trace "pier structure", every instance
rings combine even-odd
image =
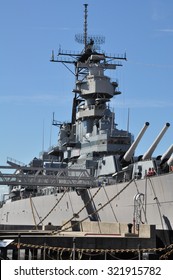
[[[132,229],[133,225],[129,224],[92,222],[85,222],[80,225],[80,231],[66,230],[62,228],[61,230],[57,231],[52,230],[48,227],[41,231],[37,230],[23,231],[18,232],[16,231],[1,231],[0,233],[1,245],[5,239],[5,241],[10,243],[5,247],[1,247],[1,259],[24,260],[43,260],[47,259],[51,260],[80,260],[91,259],[95,260],[108,259],[112,260],[125,259],[149,259],[170,258],[170,252],[171,246],[166,252],[166,248],[158,248],[156,237],[156,230],[154,225],[140,225],[139,231],[134,233]]]

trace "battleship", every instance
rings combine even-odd
[[[154,151],[169,127],[171,123],[166,123],[144,155],[135,156],[135,151],[145,132],[150,126],[149,122],[143,123],[136,138],[127,130],[118,129],[115,120],[115,114],[110,105],[113,98],[121,94],[119,87],[118,80],[113,81],[106,75],[107,71],[115,71],[126,59],[126,54],[119,56],[108,55],[100,50],[99,45],[105,41],[103,36],[89,36],[87,23],[88,17],[88,5],[84,3],[84,32],[75,36],[76,41],[83,44],[83,50],[79,53],[64,52],[60,49],[57,56],[52,52],[51,62],[63,64],[71,71],[71,65],[74,69],[75,83],[73,91],[72,114],[71,121],[67,122],[56,121],[54,113],[52,124],[57,127],[59,132],[57,144],[42,154],[39,158],[34,158],[27,166],[9,158],[7,161],[8,165],[0,167],[0,185],[9,186],[9,193],[3,195],[0,211],[0,230],[44,229],[47,225],[55,230],[81,230],[80,225],[86,221],[91,223],[100,222],[113,224],[120,223],[129,225],[135,234],[142,225],[155,225],[158,236],[164,237],[165,232],[169,238],[161,238],[164,245],[171,242],[173,235],[173,155],[173,144],[161,156],[153,157]]]

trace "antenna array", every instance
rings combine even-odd
[[[87,31],[88,29],[88,20],[87,22],[88,16],[88,8],[87,10],[88,4],[84,4],[85,7],[84,12],[84,33],[82,34],[76,34],[75,37],[75,41],[81,44],[84,44],[84,48],[86,52],[87,46],[91,41],[94,41],[94,48],[96,49],[100,49],[100,45],[105,43],[105,37],[103,36],[98,35],[94,36],[92,35],[88,35]]]

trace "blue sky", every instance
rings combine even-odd
[[[170,127],[154,153],[156,155],[163,153],[173,142],[173,55],[173,0],[167,0],[83,0],[48,0],[0,0],[0,33],[1,39],[0,50],[0,126],[1,130],[0,143],[0,165],[5,164],[8,156],[28,164],[33,157],[38,157],[43,148],[47,150],[49,146],[57,144],[57,129],[51,125],[53,111],[55,114],[55,118],[60,121],[69,121],[71,117],[71,103],[73,96],[71,92],[74,87],[74,77],[62,64],[50,63],[51,52],[53,48],[57,52],[60,45],[63,50],[81,51],[83,46],[75,42],[74,38],[75,34],[83,32],[83,25],[84,3],[88,3],[88,34],[105,35],[106,41],[102,48],[106,53],[117,54],[127,53],[127,61],[116,71],[107,73],[113,79],[118,79],[122,95],[113,99],[111,106],[115,109],[118,128],[126,129],[128,107],[130,111],[130,131],[136,136],[143,126],[144,122],[149,121],[150,125],[137,149],[135,154],[144,154],[160,131],[166,122],[171,122]]]

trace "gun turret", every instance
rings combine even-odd
[[[161,163],[167,159],[169,159],[173,152],[173,143],[163,155],[162,154],[160,161],[161,159]]]
[[[167,123],[165,125],[155,140],[146,153],[143,155],[142,160],[146,160],[150,159],[152,155],[158,144],[167,130],[170,125],[171,124]]]
[[[149,125],[149,122],[146,122],[144,125],[144,126],[139,133],[136,139],[132,144],[128,150],[123,157],[123,160],[127,162],[129,162],[131,159],[137,146],[145,132]]]

